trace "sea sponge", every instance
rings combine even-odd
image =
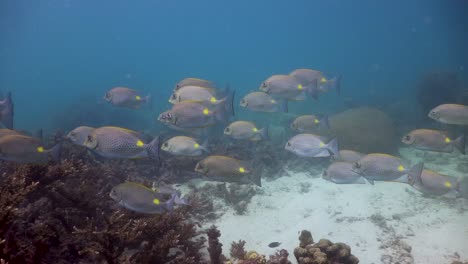
[[[380,110],[366,107],[350,109],[330,117],[330,130],[322,134],[331,137],[337,137],[338,143],[340,149],[350,149],[364,153],[386,153],[393,154],[398,152],[399,139],[393,122],[389,116]]]

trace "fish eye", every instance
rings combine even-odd
[[[266,88],[267,87],[267,83],[265,82],[263,82],[262,85],[263,88]]]
[[[172,114],[171,113],[167,113],[167,118],[170,119],[172,118]]]
[[[168,142],[166,142],[163,144],[163,148],[164,146],[165,148],[169,146]]]
[[[106,98],[110,98],[111,96],[112,95],[108,92],[106,92],[105,97]]]
[[[359,162],[355,162],[354,165],[354,167],[359,169],[360,167],[361,169],[361,164]]]
[[[407,141],[409,141],[411,138],[411,136],[409,135],[407,135],[403,138]]]
[[[175,100],[176,98],[176,94],[172,94],[171,99]]]
[[[229,126],[228,128],[227,126],[225,129],[225,132],[229,132],[230,130]]]
[[[291,143],[289,142],[287,142],[287,146],[290,147],[291,145]]]

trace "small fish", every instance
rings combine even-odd
[[[334,158],[333,161],[339,161],[348,162],[352,163],[357,161],[366,155],[366,154],[351,150],[340,150],[339,152],[339,156],[338,158]]]
[[[297,101],[301,101],[306,99],[305,94],[305,89],[302,85],[297,79],[292,76],[286,75],[274,75],[263,81],[259,88],[259,90],[268,94],[276,99],[280,99]]]
[[[40,140],[36,138],[28,136],[22,135],[8,135],[0,138],[0,160],[14,161],[20,163],[45,163],[49,161],[49,157],[56,161],[60,160],[61,143],[59,143],[50,149],[45,149]]]
[[[111,198],[122,206],[130,210],[141,213],[152,214],[159,214],[163,213],[167,211],[172,211],[174,205],[176,194],[171,195],[170,199],[166,201],[161,200],[161,196],[153,190],[141,184],[132,182],[126,182],[116,186],[111,190],[110,195]]]
[[[446,132],[442,131],[435,130],[429,129],[417,129],[412,131],[406,135],[402,138],[402,142],[407,145],[411,146],[417,149],[439,152],[452,153],[456,147],[462,154],[465,154],[465,136],[463,135],[455,139],[451,139]]]
[[[464,105],[456,104],[443,104],[436,107],[429,112],[428,116],[432,119],[445,124],[462,125],[468,125],[468,106]]]
[[[268,247],[273,248],[275,248],[281,245],[281,243],[279,242],[273,242],[269,244]]]
[[[161,150],[168,152],[174,155],[189,156],[199,156],[205,153],[209,153],[208,147],[206,142],[200,145],[194,138],[185,136],[175,136],[163,143],[161,147]]]
[[[298,134],[290,139],[285,145],[285,149],[301,157],[322,157],[337,156],[339,155],[338,148],[338,143],[335,137],[327,143],[328,144],[324,143],[324,139],[320,136],[312,134]]]
[[[307,133],[316,132],[319,128],[325,129],[329,129],[329,124],[327,115],[321,118],[320,118],[315,115],[304,115],[297,117],[291,124],[291,128],[295,131],[302,133]]]
[[[79,126],[68,133],[65,137],[65,138],[69,140],[74,144],[82,146],[84,146],[84,144],[87,138],[95,128],[87,126]]]
[[[232,101],[230,102],[223,100],[214,105],[195,101],[186,101],[173,105],[171,109],[162,113],[158,116],[158,120],[169,125],[172,125],[181,128],[203,128],[215,125],[218,122],[226,123],[230,115],[234,114],[232,110]]]
[[[282,100],[279,102],[268,94],[264,92],[253,92],[246,95],[240,102],[240,106],[247,109],[252,111],[265,112],[288,112],[287,100]]]
[[[139,109],[142,105],[147,104],[151,106],[151,98],[150,94],[145,97],[141,96],[136,90],[124,87],[115,87],[110,90],[105,94],[104,99],[111,104],[115,106],[134,109]]]
[[[399,158],[391,155],[379,153],[371,153],[373,154],[368,154],[353,164],[353,171],[367,179],[372,185],[376,181],[389,181],[407,183],[409,182],[409,178],[415,178],[419,176],[423,169],[423,163],[419,163],[410,168]]]
[[[429,170],[424,169],[420,175],[415,174],[416,178],[409,178],[410,185],[421,192],[427,194],[438,195],[442,195],[447,193],[451,191],[458,191],[459,183],[457,178],[445,175]]]
[[[199,101],[210,102],[214,104],[219,101],[220,98],[217,98],[217,91],[212,88],[207,88],[199,86],[185,86],[180,88],[172,94],[168,101],[172,104],[179,103],[185,101]]]
[[[322,177],[324,179],[333,182],[337,184],[365,184],[366,180],[360,175],[353,171],[353,164],[348,162],[334,162],[329,165],[329,167],[323,172]]]
[[[331,89],[335,89],[339,95],[340,93],[341,79],[339,76],[332,78],[334,79],[327,80],[322,72],[320,71],[309,69],[299,69],[292,71],[289,75],[294,77],[302,84],[305,89],[314,99],[318,99],[319,94],[327,92]]]
[[[140,136],[138,132],[118,127],[101,127],[93,130],[87,137],[84,143],[85,146],[94,153],[105,158],[130,159],[146,158],[159,159],[159,137],[154,138],[150,143],[146,144]]]
[[[254,123],[246,121],[236,121],[227,126],[224,130],[224,134],[229,136],[235,139],[246,140],[256,141],[268,139],[268,129],[266,128],[258,129]]]
[[[174,91],[176,91],[183,87],[188,86],[198,86],[208,88],[215,89],[216,87],[213,82],[207,80],[196,78],[185,78],[177,83],[175,86]]]
[[[205,176],[209,180],[222,181],[226,182],[247,183],[245,184],[253,183],[261,187],[261,181],[260,174],[251,172],[252,171],[246,162],[227,156],[223,156],[213,155],[214,156],[209,156],[197,163],[195,168],[195,172],[199,173]]]
[[[11,92],[8,92],[6,97],[2,101],[0,98],[0,128],[4,127],[9,129],[13,129],[14,107],[14,105]]]

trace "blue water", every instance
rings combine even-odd
[[[364,102],[383,98],[388,101],[414,100],[414,88],[421,74],[433,70],[456,72],[461,79],[467,79],[468,58],[467,1],[338,1],[271,1],[235,1],[147,0],[131,1],[51,0],[47,1],[3,0],[0,4],[0,89],[12,91],[16,105],[15,128],[32,130],[40,127],[51,130],[60,127],[60,115],[66,117],[71,105],[79,109],[92,109],[91,112],[110,111],[111,106],[103,103],[101,99],[106,90],[114,86],[127,86],[148,92],[158,99],[154,110],[129,113],[127,109],[113,110],[115,115],[122,116],[116,125],[131,126],[135,129],[160,126],[154,121],[157,114],[168,107],[167,100],[175,83],[182,78],[192,76],[210,79],[223,86],[228,83],[241,95],[256,89],[263,80],[273,74],[287,73],[297,68],[309,68],[323,70],[328,76],[343,75],[343,94],[339,97],[329,94],[314,104],[315,109],[338,108],[346,97]]]

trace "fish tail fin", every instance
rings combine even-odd
[[[251,179],[252,183],[253,183],[258,186],[261,187],[262,187],[261,182],[261,174],[259,173],[253,172],[255,173],[252,173]]]
[[[286,113],[288,113],[289,109],[288,111],[288,101],[283,99],[282,101],[281,99],[280,108],[281,112]]]
[[[154,160],[159,160],[160,156],[160,138],[161,137],[157,136],[149,143],[147,145],[146,152],[147,150],[148,157]]]
[[[144,99],[148,106],[151,111],[153,108],[153,99],[151,94],[148,94]]]
[[[62,146],[63,141],[61,141],[58,143],[49,150],[50,155],[53,161],[58,162],[59,162],[61,158]]]
[[[201,150],[208,154],[209,153],[210,153],[209,147],[209,143],[208,138],[205,138],[203,142],[200,147],[201,147]]]
[[[323,116],[319,121],[319,127],[327,130],[330,129],[329,119],[327,115]]]
[[[318,88],[318,80],[314,80],[313,82],[308,85],[306,90],[307,92],[313,99],[318,100],[319,93]]]
[[[453,146],[457,149],[464,155],[465,155],[465,135],[462,135],[460,136],[454,141]]]
[[[425,163],[421,162],[411,167],[411,168],[408,173],[408,183],[411,185],[417,184],[418,185],[422,185],[422,181],[421,176],[424,166],[424,164]]]
[[[372,179],[367,178],[364,176],[363,176],[371,185],[375,185],[375,184],[374,180],[370,180]]]
[[[333,138],[326,146],[327,150],[336,158],[339,158],[339,154],[338,143],[337,138]]]
[[[340,95],[341,93],[341,77],[342,79],[341,75],[337,75],[339,76],[335,76],[332,80],[328,81],[331,82],[331,88],[336,90],[337,94]]]
[[[259,130],[260,135],[262,139],[267,140],[269,140],[269,130],[268,126],[265,127]]]
[[[165,203],[165,208],[167,211],[172,212],[174,208],[174,204],[176,200],[177,194],[173,193],[175,194],[172,194],[170,199]]]

